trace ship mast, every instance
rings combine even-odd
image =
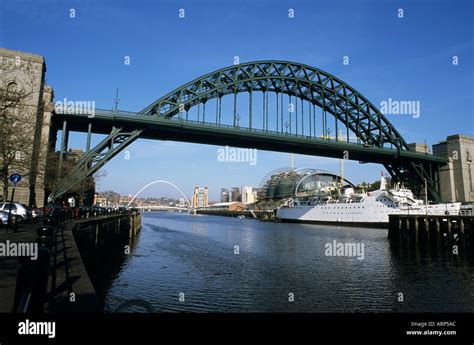
[[[344,159],[340,159],[340,186],[342,189],[344,182],[343,182],[344,180]]]
[[[428,198],[427,193],[427,181],[425,177],[424,181],[425,193],[424,192],[425,196],[425,201],[426,217],[428,214],[428,201],[427,196]]]

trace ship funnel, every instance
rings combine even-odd
[[[386,181],[384,177],[383,171],[382,170],[381,175],[380,188],[378,189],[382,190],[386,190]]]

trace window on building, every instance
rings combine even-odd
[[[6,89],[8,94],[14,94],[18,92],[19,90],[18,84],[15,82],[11,82],[7,84],[7,88]]]
[[[16,151],[15,154],[15,160],[18,161],[22,161],[23,157],[22,152],[20,151]]]

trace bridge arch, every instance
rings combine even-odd
[[[402,136],[383,114],[362,94],[340,79],[319,69],[303,64],[285,61],[266,60],[233,65],[204,75],[175,89],[137,113],[105,110],[97,110],[93,122],[98,123],[98,132],[109,135],[93,149],[84,155],[72,172],[60,180],[51,198],[58,198],[75,184],[94,173],[128,145],[139,137],[150,139],[169,140],[244,147],[254,147],[265,150],[297,153],[355,160],[363,163],[367,162],[383,164],[394,179],[415,188],[416,195],[425,184],[433,200],[439,200],[439,168],[448,162],[445,158],[411,151]],[[78,114],[55,110],[54,125],[57,130],[75,123],[80,131],[90,131],[91,118]],[[237,94],[249,93],[248,125],[240,125],[237,110]],[[227,95],[233,95],[233,115],[233,126],[221,122],[221,100]],[[216,103],[216,122],[205,121],[206,103],[211,100]],[[263,108],[261,113],[252,108],[252,96],[253,92],[261,92]],[[276,94],[276,117],[269,117],[269,93]],[[284,100],[287,96],[289,107],[294,96],[296,112],[284,110]],[[252,111],[258,114],[253,118],[262,120],[262,130],[252,123]],[[189,109],[197,110],[198,122],[188,118]],[[339,133],[340,128],[346,129],[346,141]],[[293,118],[295,122],[296,134],[292,129]],[[203,116],[200,122],[200,115],[201,104]],[[309,136],[307,126],[305,121],[309,121]],[[317,118],[319,128],[315,128]],[[301,106],[298,115],[298,102]],[[330,136],[331,131],[336,138]],[[315,112],[320,109],[320,115]]]
[[[278,102],[278,95],[286,95],[306,101],[332,116],[356,136],[363,144],[379,147],[389,145],[399,150],[408,150],[408,145],[398,131],[382,113],[365,97],[355,89],[340,79],[322,70],[303,64],[286,61],[265,60],[240,64],[220,69],[197,78],[190,82],[179,87],[160,98],[139,112],[140,114],[165,118],[173,118],[197,105],[204,104],[214,98],[218,103],[223,96],[245,92],[251,94],[255,91],[276,93]],[[234,118],[235,114],[235,99],[234,101]],[[337,128],[335,136],[339,136]]]
[[[153,185],[158,183],[162,183],[170,185],[176,189],[184,198],[188,204],[189,208],[192,208],[192,206],[188,199],[184,193],[178,186],[173,183],[169,181],[163,180],[157,180],[147,184],[138,191],[133,197],[127,205],[128,208],[131,204],[140,194],[142,192],[149,187]]]

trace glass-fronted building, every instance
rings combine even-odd
[[[286,168],[273,171],[264,178],[261,184],[259,195],[259,200],[277,200],[295,197],[307,197],[316,196],[322,191],[327,192],[331,190],[346,186],[356,187],[353,183],[335,173],[311,168],[304,168],[296,169]]]

